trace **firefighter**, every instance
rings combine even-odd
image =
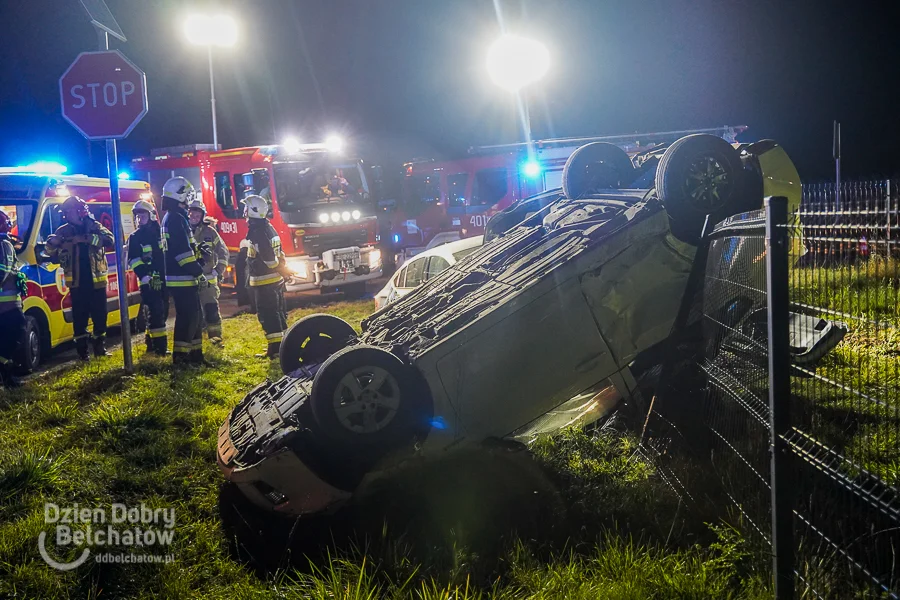
[[[148,352],[164,357],[167,353],[167,341],[166,322],[169,308],[165,281],[165,260],[161,244],[161,232],[155,205],[151,201],[139,200],[132,208],[135,230],[129,237],[127,253],[129,267],[133,270],[139,281],[142,305],[141,310],[146,310],[148,314],[148,325],[145,337]]]
[[[229,252],[223,240],[216,229],[217,221],[211,217],[206,217],[206,208],[202,201],[195,198],[188,206],[188,215],[194,241],[200,250],[203,273],[210,285],[204,289],[200,290],[200,300],[206,325],[207,334],[211,343],[222,346],[222,328],[218,300],[220,293],[218,284],[219,278],[224,275],[229,262]]]
[[[282,339],[287,326],[287,319],[284,298],[285,279],[289,280],[292,275],[287,268],[279,236],[267,219],[269,207],[265,199],[257,195],[249,195],[244,200],[244,216],[247,220],[249,228],[246,238],[249,285],[255,300],[258,319],[266,335],[267,345],[266,351],[255,356],[259,358],[274,358],[278,356]]]
[[[14,376],[17,349],[25,334],[25,320],[21,299],[25,294],[26,279],[24,273],[18,272],[15,248],[9,238],[12,223],[10,217],[0,209],[0,332],[0,383],[11,387],[18,383]]]
[[[173,363],[177,365],[192,364],[203,364],[200,293],[200,289],[209,285],[203,273],[192,237],[186,209],[195,196],[194,186],[185,177],[173,177],[164,184],[162,194],[162,207],[165,212],[161,228],[161,243],[165,257],[165,274],[166,288],[175,305],[175,315],[173,354]]]
[[[85,202],[80,197],[70,196],[61,204],[61,210],[66,223],[60,226],[46,241],[47,254],[62,267],[71,298],[74,338],[79,357],[83,360],[89,360],[89,335],[87,331],[88,319],[93,322],[92,349],[96,357],[109,355],[105,348],[105,336],[107,328],[107,298],[108,268],[106,252],[114,247],[113,234],[92,217]]]

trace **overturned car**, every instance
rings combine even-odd
[[[360,337],[348,323],[330,315],[313,315],[294,323],[283,341],[281,359],[284,378],[255,387],[233,410],[218,432],[218,462],[226,477],[258,506],[287,515],[304,515],[336,509],[366,483],[395,468],[492,439],[526,440],[571,424],[599,419],[617,403],[637,394],[639,377],[669,334],[680,306],[704,225],[761,206],[764,195],[784,195],[799,204],[799,175],[783,149],[771,141],[732,145],[715,136],[693,135],[630,159],[619,147],[601,143],[585,145],[570,156],[563,175],[563,188],[519,203],[496,215],[487,228],[485,245],[417,290],[365,319]]]

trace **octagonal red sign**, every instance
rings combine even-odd
[[[117,50],[81,53],[62,76],[59,81],[63,117],[67,120],[89,140],[125,138],[148,111],[145,74]]]

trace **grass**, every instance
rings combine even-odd
[[[225,517],[233,507],[215,461],[216,431],[233,406],[262,379],[280,377],[278,365],[252,357],[265,343],[254,315],[240,315],[225,321],[225,349],[207,348],[209,367],[173,372],[167,360],[146,356],[136,344],[136,370],[130,377],[120,370],[121,353],[33,380],[14,391],[0,390],[0,598],[405,598],[438,599],[489,598],[763,598],[768,592],[740,537],[730,530],[684,519],[676,499],[636,453],[634,439],[610,428],[597,432],[570,431],[539,443],[533,455],[501,447],[484,454],[463,455],[443,464],[409,470],[372,487],[359,502],[329,520],[267,523],[272,537],[240,539]],[[73,571],[54,571],[38,556],[37,537],[45,529],[44,504],[95,506],[117,503],[175,509],[174,561],[164,564],[103,564],[90,561]],[[370,300],[291,311],[290,321],[312,312],[331,312],[357,325],[374,307]],[[275,547],[276,568],[246,562],[246,546]],[[50,548],[69,561],[75,555]]]

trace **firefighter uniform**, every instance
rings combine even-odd
[[[8,236],[10,220],[8,216],[0,210],[0,333],[0,381],[10,384],[16,383],[13,377],[16,361],[17,350],[25,335],[25,318],[23,314],[21,296],[23,291],[24,283],[19,275],[15,249]]]
[[[200,290],[200,300],[205,321],[208,338],[212,343],[222,344],[222,326],[218,300],[220,295],[219,284],[219,278],[224,275],[229,262],[229,252],[223,240],[216,229],[216,220],[205,216],[198,225],[191,224],[194,241],[200,252],[203,272],[209,284],[206,288]],[[189,206],[190,210],[201,210],[205,213],[205,209],[200,202],[196,201]]]
[[[174,364],[203,363],[200,293],[198,288],[208,285],[197,257],[197,251],[192,238],[186,210],[186,206],[194,196],[194,187],[184,177],[175,177],[166,182],[163,188],[163,209],[167,211],[162,222],[161,232],[162,236],[161,243],[165,255],[166,287],[174,303],[176,315],[174,328],[173,359]]]
[[[266,218],[267,202],[259,196],[248,196],[245,200],[245,216],[248,216],[247,253],[247,261],[250,291],[255,296],[258,319],[266,335],[267,345],[266,352],[256,356],[273,358],[279,354],[281,342],[287,326],[287,319],[284,298],[284,281],[291,276],[285,265],[285,259],[278,234]]]
[[[148,321],[145,336],[148,351],[164,357],[167,353],[167,337],[166,322],[169,308],[167,292],[165,284],[165,259],[161,245],[161,230],[152,204],[142,200],[135,204],[133,211],[137,215],[141,211],[146,211],[149,215],[147,221],[133,232],[128,239],[127,255],[129,267],[133,270],[139,281],[142,305],[141,310],[146,310]]]
[[[93,321],[93,350],[95,356],[106,356],[105,339],[107,327],[107,300],[108,266],[105,251],[114,247],[113,234],[91,216],[84,201],[74,196],[68,198],[61,206],[67,222],[61,226],[47,240],[46,253],[63,268],[71,299],[74,339],[79,356],[84,360],[89,359],[88,348],[89,335],[87,331],[88,320]]]

